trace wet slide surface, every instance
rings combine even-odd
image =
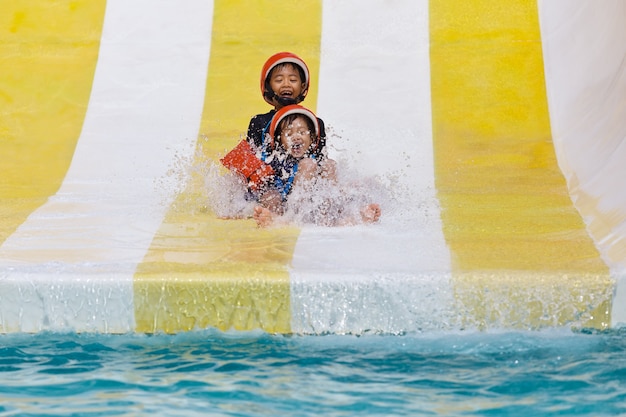
[[[562,91],[588,82],[582,74],[568,85],[559,72],[565,63],[561,34],[587,24],[586,18],[565,21],[560,6],[510,1],[500,7],[481,1],[460,5],[455,2],[302,1],[297,4],[261,1],[252,6],[224,1],[159,2],[159,8],[144,2],[57,2],[52,6],[34,6],[27,2],[13,2],[0,27],[0,58],[20,65],[2,65],[2,142],[0,243],[0,330],[7,332],[65,328],[110,332],[174,332],[210,327],[290,333],[398,332],[428,329],[478,327],[610,326],[621,313],[612,298],[623,260],[619,249],[622,206],[616,196],[610,217],[593,208],[590,201],[602,201],[614,188],[578,188],[593,175],[578,168],[570,155],[592,146],[580,136],[569,137],[567,128],[577,114],[571,104],[589,96],[567,97]],[[234,146],[245,133],[250,116],[269,111],[258,90],[258,73],[266,58],[281,49],[295,52],[308,63],[313,83],[304,105],[317,112],[327,125],[330,156],[360,175],[384,185],[383,218],[376,225],[332,228],[297,225],[259,230],[251,219],[225,220],[214,214],[206,181],[221,155]],[[614,149],[623,142],[623,99],[598,94],[610,118],[589,114],[584,127],[603,132]],[[614,59],[604,78],[623,89],[623,65]],[[603,33],[606,40],[623,37],[623,17]],[[606,15],[625,9],[623,0],[600,7]],[[48,14],[56,12],[58,27],[42,24]],[[603,54],[617,57],[623,43],[617,42]],[[592,5],[580,0],[567,6],[578,12]],[[294,14],[306,16],[297,27],[290,23]]]

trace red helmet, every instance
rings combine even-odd
[[[272,119],[269,130],[270,142],[270,147],[273,148],[276,129],[282,120],[286,117],[292,114],[300,114],[310,119],[315,129],[315,135],[313,144],[313,148],[317,148],[320,137],[320,129],[318,120],[315,114],[310,110],[299,105],[289,105],[278,110]]]
[[[301,68],[304,75],[304,88],[302,94],[295,100],[298,102],[302,101],[306,95],[308,91],[310,79],[308,68],[306,64],[301,58],[294,54],[289,52],[281,52],[271,56],[264,64],[261,72],[260,83],[260,87],[264,100],[270,104],[273,105],[272,99],[274,98],[274,92],[269,88],[268,77],[273,68],[280,64],[287,63],[291,63]]]

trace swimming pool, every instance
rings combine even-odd
[[[576,332],[553,329],[539,332],[438,332],[392,336],[295,336],[273,335],[262,332],[221,332],[210,330],[168,335],[116,335],[61,333],[15,334],[0,336],[0,415],[57,415],[90,416],[116,415],[191,416],[270,416],[281,415],[308,416],[403,415],[480,416],[533,415],[604,416],[626,414],[626,332],[619,330],[604,332]]]

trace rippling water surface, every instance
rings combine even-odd
[[[561,415],[580,416],[626,415],[626,331],[604,333],[573,333],[564,329],[538,332],[467,332],[394,336],[279,336],[262,333],[228,333],[201,331],[175,335],[16,334],[0,336],[0,415],[31,415],[98,416],[102,415],[205,416],[360,416],[364,415],[521,416]]]

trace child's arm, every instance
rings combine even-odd
[[[254,116],[250,121],[247,132],[246,140],[252,145],[259,147],[262,145],[262,139],[261,134],[263,127],[259,127],[259,116]]]
[[[269,123],[270,123],[275,112],[271,110],[269,113],[256,115],[250,120],[247,133],[247,141],[251,144],[257,147],[261,147],[263,145],[264,137],[263,132],[269,128]]]

